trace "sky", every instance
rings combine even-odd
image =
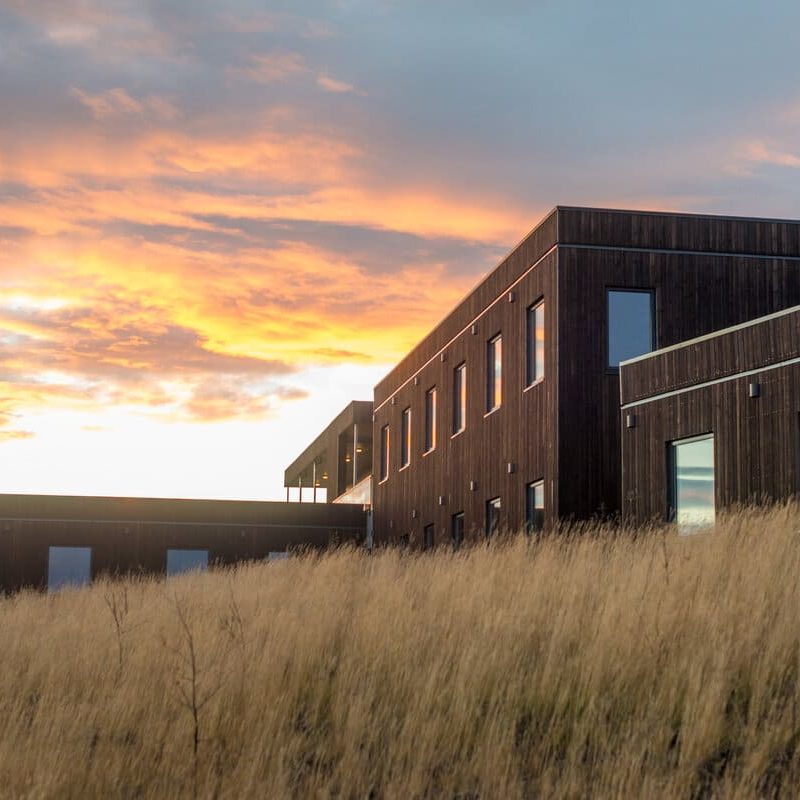
[[[0,492],[282,499],[284,468],[351,399],[371,399],[373,384],[556,204],[676,210],[800,219],[800,7],[795,0],[764,3],[700,0],[659,3],[577,0],[452,0],[263,2],[184,0],[0,0]]]

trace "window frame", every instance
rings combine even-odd
[[[379,468],[379,483],[383,483],[388,480],[390,471],[390,424],[387,423],[380,427],[379,459],[380,457]]]
[[[639,355],[643,355],[656,349],[658,340],[656,317],[656,295],[657,289],[653,287],[606,286],[605,311],[606,332],[604,345],[605,355],[605,372],[615,374],[619,374],[619,363],[629,359],[622,359],[615,367],[610,364],[611,319],[610,308],[610,293],[650,294],[650,313],[651,343],[650,350]],[[634,358],[639,356],[630,356]]]
[[[402,410],[401,419],[400,463],[399,471],[403,470],[410,466],[411,460],[411,447],[412,435],[411,426],[412,422],[411,413],[411,406],[408,406]]]
[[[545,363],[546,356],[545,349],[547,338],[544,327],[546,323],[546,304],[543,296],[526,308],[526,375],[525,390],[540,383],[545,379],[546,372]],[[536,322],[536,313],[541,309],[542,316],[542,359],[540,371],[537,356],[538,350],[537,346],[538,342],[536,334],[537,329]]]
[[[492,414],[502,406],[503,392],[503,343],[502,330],[486,341],[486,379],[485,416]],[[497,354],[499,343],[499,359]],[[497,368],[499,362],[499,375]]]
[[[425,392],[424,404],[425,412],[424,448],[423,455],[427,455],[435,450],[437,445],[437,437],[438,433],[437,420],[438,394],[437,387],[434,385]]]
[[[467,389],[467,362],[464,360],[453,368],[453,409],[452,428],[451,439],[466,430],[467,420],[467,408],[468,404]],[[455,377],[459,375],[458,387],[458,391],[456,391],[457,382]],[[461,426],[457,426],[457,420]]]

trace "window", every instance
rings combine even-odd
[[[497,497],[487,501],[486,506],[486,526],[485,531],[488,538],[497,533],[499,528],[501,508],[501,498]]]
[[[385,425],[381,428],[380,435],[380,481],[384,481],[388,478],[389,470],[390,441],[389,430],[389,425]]]
[[[166,569],[167,575],[174,575],[194,570],[199,571],[207,569],[208,563],[208,550],[200,549],[191,549],[173,548],[167,550],[167,564]]]
[[[437,400],[437,391],[435,386],[426,392],[425,399],[425,453],[435,449],[437,436],[436,418]]]
[[[411,444],[411,411],[410,407],[403,410],[401,424],[401,468],[408,466],[410,462]]]
[[[431,524],[424,527],[423,536],[423,550],[430,550],[434,548],[435,540],[435,526]]]
[[[608,322],[608,367],[617,368],[620,362],[646,353],[655,348],[655,337],[653,318],[654,292],[650,290],[608,290],[607,314]]]
[[[501,405],[502,399],[502,336],[499,334],[487,342],[487,386],[486,411],[488,413],[496,409]]]
[[[453,434],[459,433],[465,429],[466,419],[466,403],[467,399],[466,372],[466,363],[462,363],[454,369],[453,392]]]
[[[544,340],[545,334],[544,323],[545,305],[542,301],[527,308],[527,349],[526,382],[528,386],[544,379]]]
[[[464,540],[464,512],[460,512],[453,515],[451,519],[451,534],[453,549],[455,550],[459,550]]]
[[[289,557],[289,553],[286,551],[270,551],[268,554],[268,560],[271,561],[280,560],[284,560]]]
[[[688,529],[701,527],[714,524],[715,514],[714,443],[713,434],[671,442],[669,446],[670,478],[669,517],[675,521],[680,527]]]
[[[78,586],[90,583],[91,575],[92,547],[70,547],[50,546],[48,554],[48,572],[47,581],[48,591],[55,591],[67,586]]]
[[[544,526],[544,488],[543,481],[540,480],[526,485],[526,529],[528,533],[538,532],[542,530]]]

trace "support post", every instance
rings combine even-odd
[[[316,467],[316,459],[314,459],[312,466],[312,474],[313,491],[312,493],[313,501],[316,505],[317,499],[317,490]]]
[[[354,423],[353,448],[353,486],[355,486],[357,482],[357,457],[358,435],[358,428],[357,423]]]

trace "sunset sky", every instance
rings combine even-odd
[[[373,384],[554,204],[579,204],[800,218],[800,4],[791,2],[630,2],[470,0],[297,2],[52,0],[0,0],[0,492],[282,499],[282,470],[350,399],[371,399]]]

